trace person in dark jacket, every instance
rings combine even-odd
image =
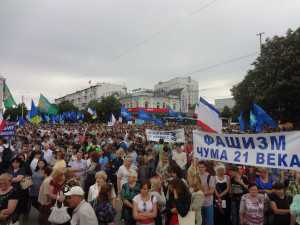
[[[166,208],[168,209],[168,217],[167,215],[168,220],[166,224],[169,225],[179,225],[178,215],[182,216],[180,217],[185,217],[188,213],[190,209],[191,201],[191,194],[187,186],[182,179],[176,178],[174,178],[170,183],[168,196]]]
[[[0,147],[2,148],[1,157],[0,168],[0,172],[1,174],[5,172],[9,169],[11,162],[11,161],[13,157],[13,153],[8,144],[7,145],[7,140],[3,138],[0,138]]]

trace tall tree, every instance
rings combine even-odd
[[[113,96],[110,96],[102,98],[101,102],[99,102],[95,100],[90,101],[87,108],[92,108],[90,109],[96,110],[97,114],[97,121],[103,122],[107,122],[110,118],[112,113],[114,114],[116,118],[119,117],[121,108],[121,104],[117,98]]]
[[[253,64],[255,68],[249,70],[244,80],[232,88],[231,90],[235,100],[237,109],[245,112],[249,111],[252,104],[254,102],[260,105],[273,117],[277,120],[294,122],[299,128],[300,122],[300,98],[297,97],[300,96],[300,27],[296,31],[288,30],[286,35],[281,37],[277,36],[266,40],[265,44],[263,44],[261,54]]]
[[[18,117],[22,116],[22,111],[23,113],[24,118],[25,118],[28,112],[26,105],[23,103],[19,104],[18,103],[17,107],[13,108],[10,108],[6,109],[3,115],[4,119],[10,118],[10,120],[15,121],[19,118]]]
[[[57,105],[59,110],[59,113],[67,112],[76,111],[76,112],[80,110],[71,102],[69,101],[64,101],[62,102]]]
[[[222,111],[221,113],[221,117],[227,118],[231,118],[232,114],[232,113],[229,107],[227,106],[225,106]]]

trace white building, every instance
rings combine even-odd
[[[217,108],[220,112],[223,111],[224,107],[226,106],[230,108],[231,109],[235,106],[235,102],[233,98],[225,98],[221,99],[215,99],[215,104],[216,110]]]
[[[122,85],[107,83],[97,83],[97,84],[85,89],[77,91],[73,93],[69,94],[57,99],[55,99],[55,103],[58,104],[64,101],[69,101],[74,104],[74,105],[80,109],[82,109],[86,108],[88,104],[91,100],[95,100],[100,101],[103,97],[107,97],[113,95],[119,98],[120,97],[126,95],[127,91],[127,90],[126,86]]]
[[[167,112],[169,107],[174,110],[177,111],[181,110],[180,109],[180,100],[178,96],[172,96],[170,95],[166,96],[162,96],[156,95],[156,94],[153,90],[149,89],[136,89],[131,92],[131,93],[121,97],[120,99],[121,105],[129,109],[133,109],[137,110],[142,108],[146,111],[157,112]]]
[[[184,112],[188,112],[189,108],[190,108],[195,104],[198,102],[199,90],[199,83],[196,81],[191,79],[191,77],[179,77],[163,82],[159,82],[159,83],[155,85],[154,90],[156,93],[161,93],[161,95],[175,95],[179,97],[180,99],[180,110],[178,111]]]

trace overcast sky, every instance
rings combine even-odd
[[[0,73],[7,78],[7,82],[18,103],[23,94],[27,103],[32,98],[37,101],[40,92],[51,100],[73,91],[88,87],[88,81],[97,82],[110,82],[124,84],[130,89],[141,87],[148,88],[153,88],[154,84],[178,76],[183,76],[194,71],[201,70],[191,74],[192,78],[199,81],[200,95],[211,101],[216,98],[229,97],[231,86],[242,80],[257,55],[259,51],[259,38],[255,35],[259,32],[265,32],[264,38],[285,34],[288,28],[296,29],[300,24],[300,0],[105,0],[22,0],[0,0]],[[241,60],[207,69],[204,68],[250,54],[252,55]]]

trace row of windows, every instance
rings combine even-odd
[[[156,104],[156,108],[165,108],[167,107],[166,103],[163,103],[161,106],[160,102],[157,102]],[[147,102],[144,103],[144,108],[149,108],[149,103]],[[127,106],[128,108],[132,108],[133,106],[133,104],[132,103],[128,103]],[[172,107],[173,110],[176,110],[176,104],[173,104]]]

